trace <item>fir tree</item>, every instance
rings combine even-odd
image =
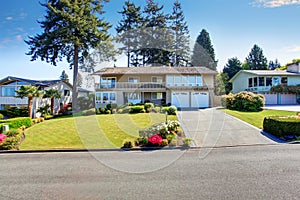
[[[251,50],[251,51],[246,59],[246,62],[249,63],[250,69],[251,70],[267,70],[268,68],[267,60],[265,56],[263,55],[263,51],[259,46],[255,44]]]
[[[237,59],[239,58],[233,57],[235,58],[228,59],[228,61],[223,70],[223,73],[227,73],[228,75],[229,80],[238,72],[241,70],[242,70],[242,64],[240,60]]]
[[[60,75],[60,80],[66,81],[69,82],[69,77],[65,71],[66,70],[63,70],[61,76]]]

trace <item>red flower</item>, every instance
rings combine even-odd
[[[0,134],[0,142],[3,142],[7,136],[3,134]]]
[[[153,145],[161,145],[162,143],[162,137],[160,135],[156,134],[157,135],[154,135],[150,137],[149,136],[148,142],[152,144]]]

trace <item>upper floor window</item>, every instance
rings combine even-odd
[[[139,82],[139,78],[137,77],[129,77],[128,80],[129,83],[138,83]]]
[[[266,86],[272,86],[272,77],[266,77]]]
[[[116,88],[116,78],[114,77],[101,77],[100,82],[101,88]]]
[[[253,87],[253,80],[254,79],[250,78],[248,80],[248,87]]]
[[[288,81],[287,77],[281,77],[281,84],[287,85]]]
[[[168,75],[166,79],[167,85],[170,86],[203,86],[203,82],[202,77],[201,75],[181,75],[183,76],[177,75]]]
[[[259,80],[259,86],[265,86],[265,77],[260,77],[258,78]]]
[[[152,82],[158,83],[162,83],[163,82],[163,78],[159,76],[160,77],[152,77]]]
[[[16,96],[16,92],[15,92],[17,88],[14,86],[2,86],[2,90],[1,95],[4,97],[12,97]]]

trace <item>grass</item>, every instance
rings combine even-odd
[[[165,121],[165,114],[145,113],[140,114],[134,114],[98,115],[70,118],[61,118],[49,120],[33,126],[25,131],[26,137],[20,148],[22,150],[32,150],[55,149],[72,149],[77,148],[81,149],[86,148],[120,148],[123,144],[124,140],[137,138],[139,130],[157,123]],[[177,116],[168,116],[168,120],[177,120]]]
[[[265,110],[258,112],[245,112],[230,110],[226,109],[225,111],[226,113],[231,115],[244,121],[261,129],[263,128],[263,121],[265,117],[270,116],[288,116],[295,115],[298,113],[296,112],[287,111],[269,110]]]

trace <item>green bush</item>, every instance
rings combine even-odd
[[[21,135],[17,135],[19,136],[12,137],[8,137],[4,140],[6,141],[4,142],[0,145],[0,149],[6,150],[10,150],[15,149],[20,145],[21,137]]]
[[[154,104],[152,103],[146,103],[144,104],[144,108],[148,114],[150,112],[154,109]]]
[[[193,140],[192,138],[183,138],[182,141],[184,146],[188,146],[188,148],[191,144]]]
[[[167,139],[163,139],[162,142],[161,146],[162,145],[163,146],[167,146],[169,143]]]
[[[122,148],[132,148],[133,146],[133,142],[131,140],[127,140],[125,141],[124,142]]]
[[[11,107],[6,107],[5,110],[6,116],[10,118],[23,117],[27,117],[28,115],[28,109],[26,108],[18,108],[14,106],[9,106]]]
[[[28,127],[32,126],[33,123],[32,122],[31,118],[27,117],[18,117],[20,118],[15,118],[4,120],[0,120],[0,123],[3,123],[8,124],[11,129],[17,129],[23,126]]]
[[[221,100],[222,104],[222,106],[228,109],[233,110],[243,111],[250,112],[254,112],[261,111],[263,106],[264,106],[264,96],[259,94],[255,94],[251,92],[241,92],[237,94],[235,94],[223,95]]]
[[[0,112],[0,120],[4,118],[4,117]]]
[[[140,113],[144,110],[144,106],[132,106],[129,112],[129,113],[133,114],[136,113]]]
[[[127,106],[122,109],[122,113],[130,113],[131,111],[131,106]]]
[[[266,117],[264,118],[263,127],[264,131],[279,137],[283,137],[292,135],[300,137],[300,118],[296,116],[285,117],[277,116],[269,116],[271,117]]]
[[[158,106],[154,108],[153,111],[153,112],[158,113],[162,112],[161,111],[161,107],[158,107]]]
[[[161,110],[162,113],[166,113],[167,111],[168,115],[176,115],[177,111],[177,108],[175,106],[172,106],[168,107],[163,107]]]

